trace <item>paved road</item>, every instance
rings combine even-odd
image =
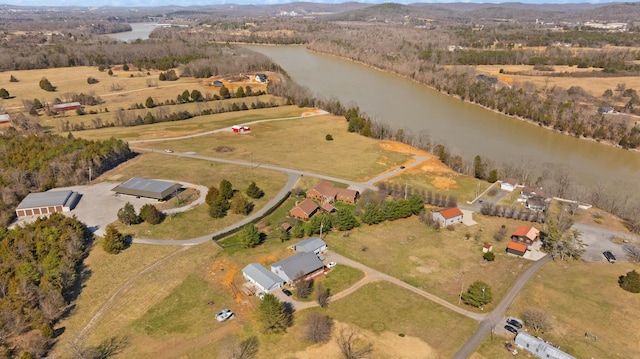
[[[493,311],[484,317],[476,331],[458,351],[452,358],[455,359],[465,359],[472,355],[481,342],[491,331],[493,327],[498,326],[503,322],[506,312],[509,307],[525,285],[541,267],[551,259],[547,254],[545,257],[537,261],[524,272],[516,281],[507,293],[503,299],[496,307]]]

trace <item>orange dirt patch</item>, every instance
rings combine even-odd
[[[435,178],[434,176],[431,182],[433,186],[439,189],[443,190],[447,190],[458,187],[457,182],[453,179],[452,178],[436,176]]]
[[[396,152],[405,153],[422,156],[431,156],[427,152],[420,150],[406,144],[398,142],[390,141],[381,141],[380,144],[383,148],[383,149]]]
[[[430,157],[419,166],[419,170],[423,172],[435,173],[446,174],[455,173],[451,169],[441,162],[440,162],[438,158],[432,155],[428,155]]]

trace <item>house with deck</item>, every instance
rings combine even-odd
[[[294,255],[272,264],[271,267],[271,271],[281,278],[284,282],[289,283],[293,282],[301,274],[307,279],[311,279],[316,276],[320,275],[324,273],[324,265],[317,255],[312,252],[299,252]]]
[[[527,245],[533,244],[537,240],[538,240],[540,235],[540,231],[534,227],[530,226],[520,226],[511,234],[511,240],[526,244]]]
[[[306,197],[320,201],[322,203],[333,203],[337,201],[355,204],[359,197],[359,191],[350,189],[334,187],[333,183],[326,181],[321,181],[309,190],[306,193]]]

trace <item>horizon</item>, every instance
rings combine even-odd
[[[451,0],[424,0],[392,1],[376,0],[354,1],[330,0],[302,1],[280,0],[229,0],[213,1],[204,3],[196,0],[185,0],[178,4],[174,3],[178,0],[92,0],[88,1],[76,0],[59,0],[56,5],[43,5],[37,0],[14,0],[0,3],[0,6],[8,6],[49,8],[68,7],[84,7],[88,8],[97,7],[120,7],[124,8],[166,6],[187,7],[196,6],[237,5],[241,6],[250,5],[285,5],[295,3],[339,4],[349,2],[354,2],[373,5],[385,3],[395,3],[404,5],[417,4],[510,4],[518,3],[536,5],[553,4],[551,5],[573,4],[588,4],[592,5],[599,4],[626,3],[630,1],[604,0],[595,0],[591,1],[577,0],[554,1],[536,0],[502,1],[466,0],[467,1]]]

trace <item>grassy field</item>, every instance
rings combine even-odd
[[[409,154],[386,150],[376,140],[348,132],[344,118],[338,116],[325,115],[310,118],[253,124],[251,134],[239,135],[235,133],[220,133],[183,140],[141,144],[145,147],[157,149],[171,148],[180,152],[195,152],[200,155],[247,161],[252,160],[256,165],[263,163],[316,172],[353,180],[365,180],[409,160]],[[232,151],[222,152],[216,151],[221,145]],[[333,142],[325,139],[325,134],[332,134]]]
[[[506,241],[498,243],[493,240],[492,235],[503,223],[511,231],[524,222],[483,217],[477,214],[473,218],[480,223],[477,228],[458,225],[454,231],[444,230],[437,232],[418,221],[416,217],[392,222],[386,222],[376,226],[364,226],[352,230],[349,238],[344,238],[341,234],[331,233],[326,237],[326,241],[333,250],[371,267],[398,278],[410,284],[433,293],[452,303],[457,304],[461,287],[466,287],[474,281],[481,280],[490,285],[494,294],[494,302],[486,307],[489,311],[499,301],[522,271],[526,269],[531,262],[505,254]],[[493,244],[496,257],[495,262],[487,262],[482,259],[482,246],[485,241]],[[482,228],[481,239],[476,243],[473,238],[478,229]],[[465,235],[469,231],[472,239],[466,240]]]
[[[516,299],[507,314],[519,317],[524,309],[531,307],[544,309],[551,319],[554,328],[539,335],[561,347],[561,349],[578,358],[640,358],[640,332],[634,328],[640,327],[640,313],[637,309],[640,305],[640,295],[623,291],[617,284],[618,277],[638,266],[624,262],[619,262],[614,265],[608,263],[560,262],[551,262],[543,267]],[[496,350],[494,344],[486,341],[479,350],[479,354],[487,358],[501,358],[494,355]],[[585,338],[584,332],[597,336],[597,340]],[[496,345],[502,345],[500,341]]]

